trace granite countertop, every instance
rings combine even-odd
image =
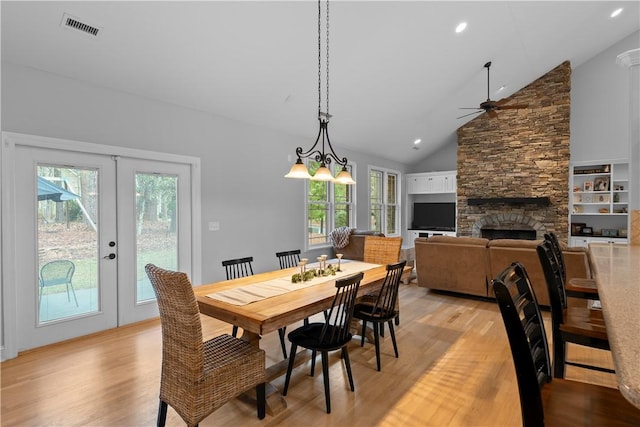
[[[595,276],[616,371],[616,375],[620,391],[632,404],[640,409],[640,246],[631,246],[618,244],[590,243],[589,248],[589,253],[594,266]]]

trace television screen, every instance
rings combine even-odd
[[[452,202],[447,203],[414,203],[413,208],[413,212],[412,229],[444,231],[455,231],[456,221],[456,204]]]

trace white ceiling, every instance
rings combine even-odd
[[[330,138],[339,153],[341,147],[369,153],[411,165],[448,142],[465,120],[455,118],[469,112],[458,107],[476,107],[487,96],[485,62],[491,60],[491,99],[497,100],[510,95],[568,59],[574,68],[640,28],[640,2],[600,1],[534,1],[467,1],[335,1],[330,2]],[[2,59],[110,88],[179,105],[301,136],[301,146],[309,148],[318,132],[317,1],[152,2],[146,1],[18,2],[2,1]],[[97,39],[60,26],[64,12],[101,29]],[[467,31],[457,35],[453,30],[462,21],[468,21]],[[619,7],[625,8],[620,16],[610,19],[610,12]],[[423,139],[418,152],[412,148],[415,138]],[[499,94],[494,91],[504,84],[507,88]]]

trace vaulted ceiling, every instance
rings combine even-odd
[[[598,1],[493,1],[335,1],[330,2],[330,134],[334,146],[370,153],[412,165],[455,138],[455,130],[471,118],[456,119],[467,111],[458,107],[476,107],[487,97],[485,62],[492,61],[490,99],[506,98],[567,59],[574,68],[613,44],[640,29],[640,2]],[[313,1],[256,1],[132,2],[122,1],[22,2],[2,1],[2,59],[90,83],[301,136],[301,146],[310,145],[317,133],[318,86],[318,62],[317,3]],[[100,28],[97,38],[60,26],[65,13],[84,23]],[[457,35],[454,28],[465,20],[467,29]],[[621,6],[623,12],[613,19],[609,14]],[[413,141],[421,138],[420,149],[415,151]]]

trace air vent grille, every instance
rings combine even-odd
[[[62,20],[62,25],[64,28],[73,29],[80,31],[88,35],[95,37],[99,35],[101,28],[93,25],[88,24],[82,21],[77,18],[72,16],[65,13]]]

